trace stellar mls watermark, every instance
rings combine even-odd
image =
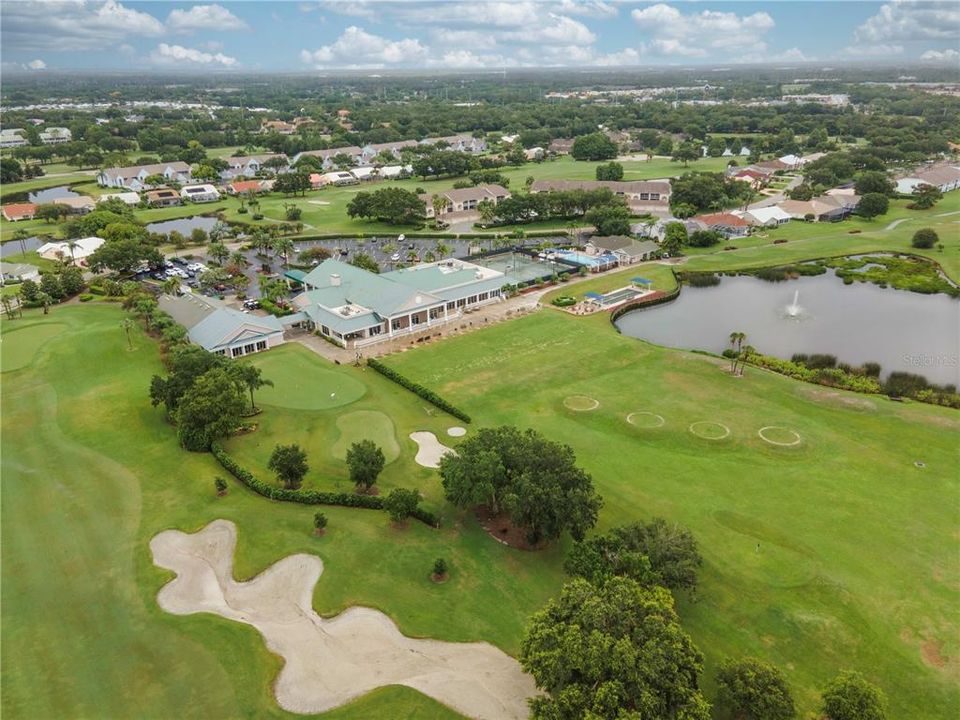
[[[960,356],[954,354],[944,353],[940,353],[930,354],[926,353],[912,354],[906,353],[901,356],[901,363],[905,366],[915,368],[955,368],[960,367]]]

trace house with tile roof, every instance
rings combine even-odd
[[[460,318],[464,311],[500,300],[507,280],[503,273],[461,260],[446,260],[418,265],[381,274],[372,273],[335,259],[327,259],[301,279],[305,291],[293,299],[294,306],[308,321],[308,325],[341,346],[359,348],[399,336],[430,330]]]
[[[475,210],[481,201],[488,200],[495,205],[507,198],[511,197],[510,192],[501,185],[493,184],[485,184],[466,188],[454,189],[437,193],[426,193],[419,195],[425,206],[425,217],[430,218],[434,217],[433,198],[436,195],[447,199],[447,204],[442,214],[462,213]]]
[[[38,205],[33,203],[10,203],[2,206],[2,217],[8,221],[14,222],[22,220],[29,220],[33,218]]]

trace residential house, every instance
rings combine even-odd
[[[748,166],[747,168],[739,168],[735,169],[726,176],[731,179],[749,183],[754,190],[758,190],[765,186],[769,179],[770,175]]]
[[[181,198],[177,191],[169,188],[160,188],[147,191],[144,196],[147,204],[153,207],[169,207],[181,204]]]
[[[0,148],[5,148],[20,147],[28,145],[29,141],[23,136],[24,132],[23,128],[5,128],[0,130]]]
[[[38,248],[37,252],[42,257],[49,260],[72,260],[80,264],[85,264],[85,259],[106,242],[103,238],[93,236],[67,241],[48,242]]]
[[[362,148],[359,162],[366,163],[370,163],[380,154],[386,152],[396,159],[400,159],[402,149],[416,147],[418,146],[418,142],[414,140],[403,140],[392,142],[367,144]]]
[[[228,193],[234,195],[241,195],[248,192],[259,193],[263,190],[263,181],[259,180],[240,180],[229,183],[226,187]]]
[[[158,300],[159,307],[187,330],[188,339],[210,352],[235,358],[263,351],[284,343],[284,325],[275,317],[254,315],[230,308],[212,299],[199,295],[188,294],[178,297],[163,295]]]
[[[95,208],[96,203],[95,199],[88,196],[78,196],[74,197],[59,198],[52,201],[53,204],[66,206],[71,214],[85,214],[91,211]]]
[[[372,166],[364,166],[351,169],[349,172],[355,179],[362,182],[375,180],[379,178],[379,169]]]
[[[632,211],[663,210],[668,206],[671,189],[670,182],[666,180],[620,181],[576,181],[554,180],[538,180],[531,185],[530,192],[534,193],[556,191],[609,189],[616,195],[624,197]]]
[[[852,214],[859,202],[859,197],[855,195],[821,195],[808,201],[786,200],[779,202],[778,207],[795,219],[805,219],[811,215],[816,222],[834,222],[842,220]]]
[[[264,167],[267,162],[278,158],[282,159],[285,164],[276,170],[283,173],[289,166],[287,155],[280,153],[266,153],[257,155],[232,157],[225,159],[230,167],[220,172],[221,180],[228,181],[238,179],[255,177]]]
[[[10,203],[2,206],[2,214],[5,219],[12,222],[23,220],[28,220],[33,219],[36,209],[39,205],[32,203]]]
[[[0,285],[22,282],[26,280],[39,281],[40,277],[39,268],[33,265],[27,264],[0,262]]]
[[[330,185],[348,185],[357,184],[360,182],[351,172],[343,171],[333,171],[324,174],[312,173],[310,175],[311,186],[316,189]]]
[[[282,120],[262,120],[261,125],[260,132],[264,134],[271,133],[277,133],[283,135],[291,135],[297,130],[297,126]]]
[[[524,149],[524,155],[527,161],[535,161],[543,159],[546,153],[543,147],[536,146],[535,147]]]
[[[659,245],[651,240],[639,241],[633,238],[624,236],[593,236],[586,242],[586,249],[589,254],[612,254],[617,257],[618,265],[628,265],[653,259],[659,255]]]
[[[485,200],[491,201],[494,205],[511,196],[510,192],[504,187],[494,184],[490,184],[458,189],[435,193],[424,193],[419,196],[425,205],[425,217],[430,218],[434,217],[433,198],[436,195],[446,198],[448,202],[442,214],[467,212],[476,210],[479,203]]]
[[[401,335],[430,330],[461,317],[463,311],[499,300],[507,280],[503,273],[460,260],[444,260],[380,274],[374,274],[338,260],[328,259],[303,277],[304,292],[294,298],[293,302],[307,320],[309,326],[340,345],[358,348]]]
[[[384,166],[378,169],[380,176],[385,179],[398,179],[404,176],[412,173],[412,166],[392,165],[390,166]]]
[[[783,171],[790,169],[790,166],[786,163],[779,159],[774,159],[756,163],[750,166],[755,169],[766,170],[771,174]]]
[[[724,213],[717,213],[694,216],[693,220],[701,224],[708,230],[718,232],[728,238],[745,236],[749,234],[750,224],[747,220],[732,213],[722,212]]]
[[[191,181],[191,170],[189,164],[181,161],[173,161],[173,162],[105,169],[98,174],[97,181],[101,186],[123,188],[138,192],[146,188],[145,178],[155,175],[161,175],[169,182],[185,183]]]
[[[138,205],[141,200],[140,196],[138,193],[130,191],[131,192],[110,193],[99,196],[95,201],[98,203],[111,199],[118,199],[127,205],[132,206]]]
[[[556,155],[563,155],[570,154],[575,140],[571,138],[559,138],[551,141],[547,149],[548,153]]]
[[[301,152],[294,156],[292,164],[296,165],[302,157],[317,157],[321,162],[322,168],[326,170],[334,168],[335,164],[333,158],[340,154],[349,157],[352,165],[357,165],[361,160],[363,153],[362,148],[355,146],[346,146],[344,147],[332,148],[321,150],[311,150]]]
[[[480,153],[486,151],[486,142],[481,138],[474,138],[473,136],[465,134],[456,135],[433,138],[428,138],[420,141],[420,145],[435,145],[439,143],[446,143],[446,149],[454,151],[469,153]]]
[[[44,145],[62,144],[72,141],[72,133],[68,128],[60,127],[51,127],[46,130],[39,133],[40,140]]]
[[[212,184],[198,184],[196,185],[188,185],[183,187],[180,192],[181,199],[189,200],[196,203],[215,202],[220,199],[220,193]]]
[[[787,223],[791,220],[791,215],[779,207],[775,206],[767,206],[769,207],[756,208],[745,211],[734,211],[734,214],[744,219],[753,226],[774,227]]]
[[[912,194],[922,185],[930,185],[938,189],[942,192],[948,192],[960,188],[960,166],[948,164],[933,165],[916,173],[912,177],[900,179],[897,183],[897,190],[903,194]]]

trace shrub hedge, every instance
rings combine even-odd
[[[468,424],[472,421],[470,416],[463,411],[451,404],[431,390],[410,380],[396,371],[388,367],[374,358],[369,358],[367,362],[368,366],[442,410]]]
[[[210,451],[223,468],[250,489],[260,495],[273,500],[311,505],[322,504],[378,510],[384,510],[384,497],[343,492],[334,492],[310,490],[292,490],[269,484],[255,477],[251,472],[234,461],[219,443],[213,442]],[[438,519],[433,513],[418,507],[411,516],[432,527],[437,527],[439,523]]]

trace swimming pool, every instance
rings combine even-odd
[[[555,253],[558,258],[570,262],[580,265],[593,268],[616,265],[617,261],[616,255],[608,254],[594,256],[571,250],[560,250]]]

